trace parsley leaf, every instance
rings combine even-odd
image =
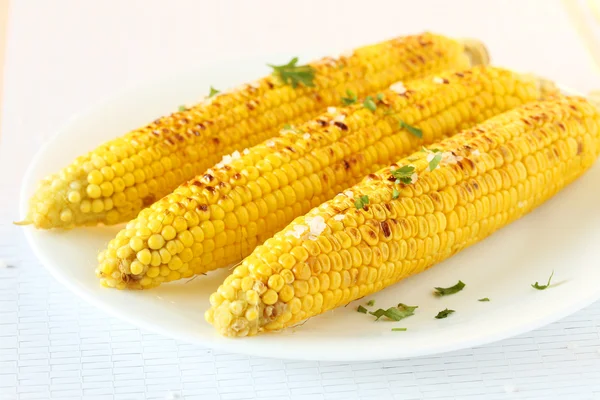
[[[460,291],[466,286],[463,282],[459,280],[457,284],[451,287],[446,288],[436,287],[435,288],[436,292],[434,293],[439,296],[442,296],[454,294]]]
[[[361,305],[359,305],[357,309],[357,312],[365,314],[367,313],[367,309]]]
[[[383,93],[378,93],[376,96],[377,100],[381,101],[381,99],[382,101],[384,97]]]
[[[489,302],[490,300],[490,299],[486,297],[484,298],[478,299],[479,302]]]
[[[389,319],[394,321],[398,321],[404,318],[414,315],[414,310],[419,306],[408,306],[400,302],[397,307],[391,307],[385,310],[383,309],[379,309],[373,312],[369,312],[369,314],[374,315],[378,321],[383,316]]]
[[[392,195],[392,199],[397,199],[400,195],[400,191],[395,188],[394,187]]]
[[[180,105],[178,108],[178,111],[181,112],[188,110],[186,109],[188,108],[184,105]]]
[[[451,310],[446,308],[445,310],[439,312],[435,317],[437,319],[443,319],[449,317],[447,316],[455,312],[455,310]]]
[[[221,92],[220,91],[216,89],[211,86],[210,89],[209,96],[208,96],[209,98],[212,97],[217,94]]]
[[[422,138],[422,130],[413,126],[412,126],[401,120],[400,119],[399,124],[401,129],[405,129],[410,133],[418,138]]]
[[[442,153],[438,151],[433,153],[436,153],[429,163],[429,171],[432,171],[436,169],[441,161],[442,157]]]
[[[299,84],[302,84],[307,87],[314,87],[314,78],[315,72],[314,68],[308,65],[296,65],[298,61],[298,57],[294,57],[288,64],[281,65],[279,66],[268,64],[269,67],[273,68],[273,75],[277,76],[284,84],[289,84],[295,89]]]
[[[550,276],[546,285],[539,285],[538,281],[531,285],[532,287],[538,290],[543,290],[547,289],[550,285],[551,280],[554,274],[554,271],[552,271],[552,273]]]
[[[358,100],[358,98],[356,94],[351,90],[347,89],[346,91],[346,95],[349,97],[342,97],[341,99],[343,104],[348,106],[349,105],[355,104]]]
[[[363,104],[363,106],[373,112],[375,112],[377,108],[377,106],[374,101],[372,96],[367,96],[364,101]]]
[[[375,300],[373,299],[367,302],[367,306],[374,306],[375,304]]]
[[[399,331],[407,331],[407,328],[393,328],[390,330],[395,332]]]
[[[292,130],[294,129],[292,125],[288,124],[284,124],[283,127],[284,130]]]
[[[403,182],[401,183],[408,184],[412,183],[412,175],[413,175],[415,171],[415,167],[411,165],[405,165],[393,171],[391,171],[393,177],[397,179],[398,183]]]
[[[359,198],[355,200],[355,205],[356,209],[363,209],[365,205],[369,204],[369,199],[367,195],[364,195]]]

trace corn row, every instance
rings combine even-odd
[[[210,298],[211,307],[205,317],[224,336],[244,336],[279,330],[364,296],[372,294],[407,277],[419,273],[482,239],[537,207],[578,177],[594,163],[600,151],[600,112],[585,99],[565,97],[520,107],[431,146],[442,155],[441,162],[431,172],[432,151],[416,153],[366,178],[348,191],[297,219],[258,248],[238,266]],[[396,183],[395,173],[402,167],[413,167],[417,177],[413,183]],[[355,197],[368,196],[369,204],[359,209],[355,206]]]
[[[468,51],[463,43],[437,35],[426,33],[421,35],[403,37],[361,48],[338,58],[325,58],[310,65],[315,78],[305,86],[301,83],[294,87],[283,83],[281,76],[269,76],[231,91],[213,96],[193,107],[156,120],[150,124],[104,144],[87,154],[78,158],[69,166],[43,180],[30,202],[30,209],[25,223],[32,223],[38,228],[68,228],[80,225],[113,224],[130,220],[143,209],[170,192],[180,184],[202,172],[236,149],[252,146],[274,135],[283,124],[304,121],[318,114],[328,106],[339,103],[341,95],[350,89],[360,96],[385,88],[396,80],[413,78],[451,68],[464,68],[470,64],[470,55],[476,60],[486,61],[482,45],[468,43]]]
[[[462,72],[448,72],[404,84],[399,83],[378,95],[370,109],[360,103],[346,108],[330,109],[328,113],[295,129],[282,131],[280,135],[240,154],[235,154],[201,176],[186,183],[143,212],[126,226],[99,256],[98,276],[105,287],[150,288],[165,282],[200,274],[239,261],[261,243],[294,219],[358,181],[364,176],[427,144],[507,110],[541,96],[537,79],[495,67],[476,67]],[[415,129],[421,129],[422,138],[414,136]]]

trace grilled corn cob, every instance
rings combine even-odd
[[[275,134],[283,124],[303,121],[318,114],[328,106],[339,102],[342,94],[349,89],[361,96],[382,89],[399,79],[413,78],[451,68],[464,68],[472,62],[487,62],[485,50],[479,43],[457,41],[433,34],[426,34],[404,37],[357,49],[353,53],[337,58],[326,58],[307,66],[299,67],[292,63],[278,69],[279,76],[270,76],[226,93],[218,94],[193,107],[159,119],[148,125],[102,145],[93,151],[76,159],[71,165],[43,180],[31,201],[26,223],[32,223],[39,228],[68,228],[80,225],[113,224],[130,220],[140,211],[220,160],[222,156],[235,150],[254,145]]]
[[[522,76],[507,70],[484,66],[457,73],[450,72],[404,84],[396,84],[390,89],[379,94],[372,104],[356,104],[347,108],[331,109],[328,113],[294,130],[285,129],[279,136],[240,154],[236,153],[205,174],[181,186],[172,193],[145,210],[112,240],[105,251],[100,254],[97,272],[102,284],[109,287],[150,288],[164,282],[199,274],[239,261],[259,244],[293,220],[370,173],[429,143],[528,101],[532,101],[541,96],[537,80],[530,76]],[[418,129],[422,130],[422,139],[413,135]]]
[[[245,259],[210,298],[211,307],[204,316],[222,335],[243,336],[278,330],[380,290],[409,276],[423,271],[485,237],[529,212],[574,180],[593,164],[600,151],[600,112],[584,98],[557,98],[523,106],[433,145],[436,150],[415,153],[393,165],[368,176],[357,185],[295,220]],[[399,172],[413,168],[417,178],[412,183],[395,183]],[[355,199],[368,195],[368,205],[355,204]],[[439,164],[431,163],[439,153]]]

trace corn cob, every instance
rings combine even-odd
[[[528,101],[532,101],[541,96],[536,79],[493,67],[477,67],[463,72],[447,72],[435,77],[396,85],[378,95],[369,109],[361,104],[334,110],[296,129],[284,131],[277,137],[228,159],[202,176],[186,183],[144,211],[126,226],[99,256],[98,276],[106,287],[150,288],[164,282],[199,274],[239,261],[261,243],[294,219],[358,181],[366,174],[375,171],[426,144]],[[408,132],[416,127],[422,130],[422,139]]]
[[[432,146],[437,151],[419,152],[367,177],[345,194],[341,194],[298,218],[245,259],[210,298],[211,307],[204,316],[222,335],[243,336],[278,330],[380,290],[409,276],[419,273],[482,239],[537,207],[578,177],[594,163],[600,151],[600,111],[584,98],[557,98],[527,105],[501,115]],[[413,183],[396,183],[398,171],[413,168],[417,178]],[[368,204],[359,209],[354,199],[368,195]],[[431,162],[437,153],[442,161],[436,166]]]
[[[465,68],[472,62],[487,62],[485,50],[480,43],[460,42],[433,34],[426,34],[404,37],[357,49],[353,53],[337,58],[325,58],[306,67],[298,67],[298,72],[304,74],[300,82],[292,80],[290,86],[284,83],[291,79],[288,75],[270,76],[226,93],[218,94],[193,107],[159,119],[148,125],[102,145],[95,150],[76,159],[71,165],[43,180],[31,201],[26,223],[32,223],[38,228],[68,228],[81,225],[112,224],[128,221],[136,216],[140,210],[169,193],[180,184],[202,172],[236,149],[252,146],[274,135],[283,124],[304,121],[318,114],[328,106],[339,102],[342,94],[349,89],[361,96],[382,89],[399,79],[413,78],[451,68]],[[312,81],[305,75],[312,75]]]

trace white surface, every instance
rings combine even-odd
[[[539,209],[486,240],[422,274],[410,278],[386,290],[309,320],[301,326],[281,333],[235,340],[219,337],[203,317],[210,296],[231,270],[226,269],[183,282],[162,285],[156,289],[144,291],[116,291],[101,287],[94,273],[97,253],[118,233],[119,227],[79,229],[63,232],[26,229],[28,239],[37,256],[56,278],[82,298],[113,315],[141,327],[178,339],[224,350],[276,358],[324,361],[366,361],[425,355],[470,347],[515,335],[554,321],[600,298],[600,269],[596,267],[600,254],[600,210],[596,205],[600,194],[600,163],[591,172]],[[115,136],[112,132],[124,132],[154,117],[172,112],[180,104],[191,103],[213,83],[220,88],[228,88],[255,79],[267,70],[260,59],[234,62],[238,68],[227,68],[231,63],[218,63],[134,88],[74,119],[44,146],[34,159],[24,181],[21,202],[22,216],[26,215],[28,201],[40,180],[50,171],[56,171],[65,166],[65,160],[71,160]],[[374,322],[372,317],[357,313],[356,306],[375,298],[379,307],[387,308],[400,302],[419,307],[414,316],[399,323]],[[468,284],[460,294],[439,299],[432,294],[432,286],[451,286],[460,279]],[[529,285],[537,280],[545,280],[554,269],[556,285],[541,293]],[[458,311],[446,320],[434,320],[436,313],[446,307]],[[409,328],[405,333],[391,332],[394,325]],[[488,303],[477,302],[482,296],[494,299]]]
[[[558,1],[527,0],[502,2],[460,1],[381,2],[345,1],[343,7],[332,1],[305,1],[300,8],[297,2],[222,2],[172,1],[168,7],[159,0],[83,2],[72,0],[40,1],[11,0],[11,6],[0,157],[0,258],[13,262],[17,267],[0,270],[0,398],[43,399],[164,399],[170,392],[182,394],[182,399],[214,400],[263,398],[292,399],[596,399],[600,398],[600,306],[598,302],[561,321],[526,334],[485,346],[434,356],[382,362],[331,363],[327,362],[290,362],[211,351],[134,328],[81,301],[44,271],[25,243],[22,230],[9,224],[18,217],[18,187],[26,168],[41,142],[74,114],[132,82],[213,59],[260,53],[288,53],[290,49],[345,48],[385,37],[429,28],[449,34],[479,36],[488,43],[496,62],[523,70],[537,70],[581,91],[600,87],[600,78]]]

